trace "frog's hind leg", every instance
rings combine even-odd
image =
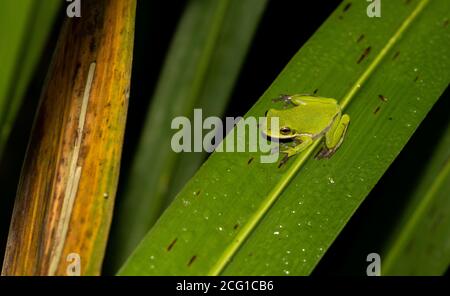
[[[335,120],[328,132],[325,135],[325,147],[320,151],[316,157],[320,159],[323,158],[329,158],[335,153],[342,143],[346,133],[350,120],[349,115],[345,114]]]

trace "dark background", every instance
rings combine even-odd
[[[423,166],[430,155],[430,150],[439,137],[440,131],[437,127],[446,126],[450,123],[447,110],[450,110],[450,92],[448,89],[400,155],[365,201],[319,264],[314,273],[318,275],[339,274],[365,274],[367,253],[380,252],[381,244],[405,203],[401,197],[406,196],[410,183],[419,178]],[[244,64],[225,115],[234,117],[244,115],[263,93],[292,57],[341,2],[340,0],[326,1],[271,0],[264,15]],[[122,164],[122,174],[127,174],[143,123],[166,53],[179,18],[185,5],[184,1],[138,0],[135,48],[130,102]],[[14,197],[26,148],[27,142],[43,81],[63,19],[62,16],[54,26],[54,31],[26,97],[25,102],[13,131],[4,159],[0,160],[0,255],[4,252]],[[112,274],[106,262],[105,274]],[[294,29],[296,38],[292,38]]]

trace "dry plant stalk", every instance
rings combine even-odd
[[[129,93],[134,35],[136,0],[96,0],[82,2],[82,18],[67,19],[61,32],[57,47],[41,98],[19,184],[2,271],[2,275],[66,275],[77,257],[81,275],[96,275],[100,272],[111,220],[118,178]]]

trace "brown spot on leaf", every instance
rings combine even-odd
[[[194,193],[195,196],[199,196],[201,192],[201,190],[199,190]]]
[[[319,90],[320,89],[315,89],[313,92],[313,94],[317,94]]]
[[[236,230],[239,226],[238,222],[237,224],[234,225],[233,229]]]
[[[389,100],[384,96],[380,94],[378,97],[381,101],[386,102]]]
[[[195,254],[189,261],[187,265],[189,267],[192,265],[197,258],[197,257]]]
[[[443,24],[443,27],[446,28],[448,27],[449,23],[449,19],[446,19]]]
[[[90,229],[88,229],[85,233],[86,240],[87,239],[89,239],[93,237],[93,231]]]
[[[350,2],[348,3],[344,6],[343,13],[344,11],[344,13],[348,11],[352,5],[352,3]]]
[[[374,111],[374,112],[372,113],[377,114],[381,108],[379,105]]]
[[[419,76],[416,76],[414,80],[414,82],[417,82],[419,78]]]
[[[177,238],[175,238],[169,245],[167,248],[167,251],[171,251],[171,250],[177,241]]]
[[[394,55],[392,59],[395,60],[397,59],[400,54],[400,53],[398,50]]]
[[[361,34],[357,40],[357,43],[360,43],[365,37],[365,36],[363,33],[362,36]]]
[[[251,164],[254,159],[254,157],[251,157],[248,161],[247,163],[248,165]]]
[[[368,56],[371,51],[371,47],[370,46],[366,48],[359,59],[358,58],[357,64],[359,64]]]

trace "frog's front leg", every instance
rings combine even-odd
[[[284,164],[290,157],[295,155],[301,152],[311,145],[313,141],[311,136],[307,136],[306,135],[302,136],[299,136],[294,139],[295,143],[299,143],[298,144],[294,146],[290,146],[282,150],[281,153],[284,153],[285,155],[280,164],[280,166]]]
[[[342,143],[346,133],[350,120],[349,115],[345,114],[337,117],[334,121],[329,131],[325,135],[325,148],[322,149],[317,156],[318,159],[325,158],[329,158],[335,153]]]

